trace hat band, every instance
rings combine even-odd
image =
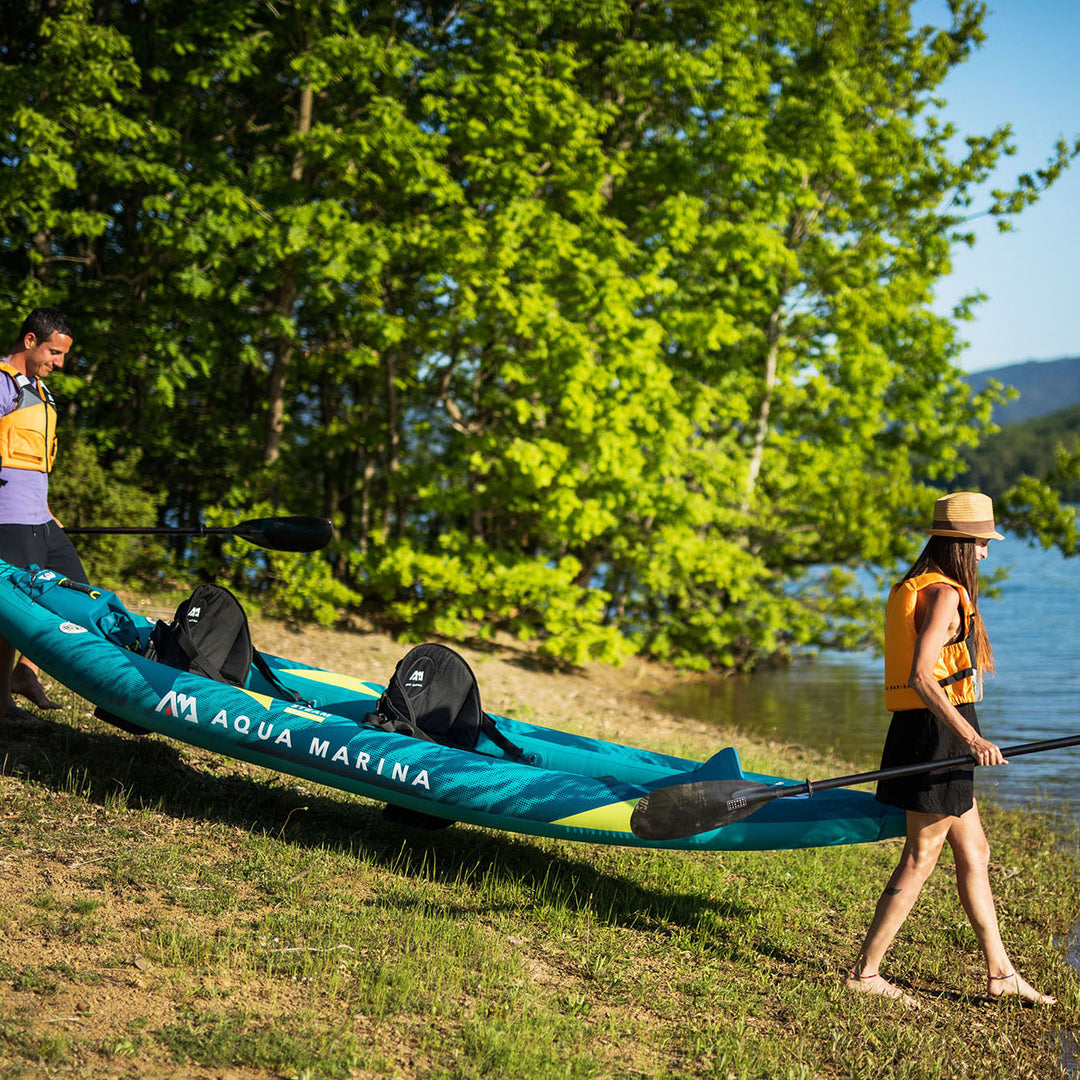
[[[993,518],[976,521],[958,521],[942,520],[935,517],[932,525],[932,529],[946,529],[956,531],[996,531]]]

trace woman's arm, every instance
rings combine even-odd
[[[952,586],[939,583],[920,591],[916,613],[917,634],[909,683],[929,709],[944,723],[951,727],[966,744],[979,765],[995,765],[1006,763],[999,748],[981,736],[953,705],[934,675],[934,669],[943,648],[955,638],[961,627],[959,594]]]

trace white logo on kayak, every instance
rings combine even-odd
[[[382,757],[375,759],[370,753],[360,750],[350,752],[349,745],[341,744],[331,753],[331,742],[313,735],[307,751],[309,756],[351,767],[361,772],[369,772],[409,786],[421,786],[430,791],[430,778],[428,769],[422,768],[410,775],[411,765]],[[292,732],[287,727],[276,734],[273,722],[263,721],[256,724],[246,715],[229,716],[225,709],[220,709],[209,723],[210,728],[218,726],[241,735],[255,734],[260,741],[269,741],[292,749]],[[199,725],[197,698],[171,689],[160,700],[154,711]],[[316,714],[310,719],[319,719]]]
[[[68,634],[88,633],[87,628],[75,623],[65,621],[59,625],[58,629],[63,633]]]
[[[159,702],[155,709],[156,712],[179,718],[186,718],[190,723],[198,724],[197,705],[197,699],[193,696],[186,695],[171,689]]]
[[[410,764],[388,760],[382,756],[375,763],[371,754],[361,751],[356,751],[354,768],[364,772],[372,771],[379,776],[388,776],[392,780],[416,786],[421,786],[430,791],[430,780],[428,770],[423,768],[409,780]],[[308,754],[324,759],[328,758],[330,747],[329,741],[313,737],[308,750]],[[354,765],[349,755],[349,747],[342,744],[328,760],[345,765]]]

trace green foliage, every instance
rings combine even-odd
[[[436,553],[417,551],[405,542],[374,550],[364,570],[366,603],[408,639],[418,641],[433,635],[458,638],[478,627],[481,636],[491,637],[500,630],[524,640],[543,634],[539,653],[577,665],[593,659],[617,664],[631,652],[628,643],[616,627],[603,624],[604,596],[600,591],[575,584],[581,566],[570,556],[554,564],[542,564],[535,560],[494,556],[486,545],[472,543],[458,533],[440,536]]]
[[[1062,505],[1058,494],[1064,482],[1077,483],[1080,479],[1080,450],[1070,454],[1061,449],[1054,472],[1047,478],[1024,476],[1006,490],[1001,500],[1003,525],[1019,537],[1037,540],[1045,549],[1056,545],[1067,555],[1075,555],[1080,548],[1075,507]]]
[[[155,526],[162,499],[149,493],[140,466],[141,451],[133,449],[107,466],[101,463],[88,439],[77,437],[73,440],[64,440],[55,471],[50,478],[50,505],[58,520],[66,526]],[[133,585],[136,581],[153,582],[160,580],[166,550],[160,539],[128,536],[72,537],[90,580],[110,588]]]
[[[221,553],[202,560],[208,575],[220,580],[231,580],[236,587],[254,597],[264,615],[295,623],[310,622],[324,626],[334,625],[351,608],[358,608],[362,600],[362,595],[333,576],[332,564],[323,558],[297,553],[253,550],[245,541],[235,539],[228,542]],[[234,524],[237,517],[234,510],[232,517]]]
[[[76,404],[67,424],[92,435],[109,461],[141,448],[141,468],[170,522],[196,524],[209,508],[256,504],[331,517],[340,535],[334,552],[300,561],[206,545],[181,549],[183,568],[225,574],[279,613],[323,620],[358,604],[417,635],[478,625],[543,636],[552,655],[571,661],[638,648],[689,665],[751,666],[761,656],[860,637],[859,601],[813,568],[865,566],[886,571],[911,553],[908,534],[987,432],[998,388],[973,397],[956,365],[960,347],[953,321],[931,314],[934,288],[980,212],[1005,225],[1059,176],[1078,148],[1059,141],[1044,166],[977,206],[976,192],[1012,147],[1007,126],[957,139],[940,84],[982,39],[980,4],[952,3],[944,27],[914,25],[910,1],[643,6],[541,0],[461,6],[302,0],[293,3],[36,0],[0,27],[0,116],[8,148],[0,165],[0,290],[13,315],[33,302],[62,302],[77,320],[76,351],[58,384]],[[1053,493],[1024,505],[1039,536],[1063,537],[1063,513]]]
[[[201,546],[195,557],[200,579],[224,581],[257,603],[262,614],[291,622],[312,622],[324,626],[333,625],[348,608],[358,606],[363,597],[333,576],[331,561],[318,555],[263,549],[239,538],[230,538],[219,545]],[[267,503],[252,504],[245,501],[242,510],[235,505],[206,508],[205,524],[210,527],[231,527],[243,517],[270,517],[281,511]]]

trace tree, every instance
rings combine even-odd
[[[652,5],[631,0],[477,0],[359,4],[351,0],[98,0],[57,0],[4,29],[1,78],[10,100],[0,273],[10,303],[47,295],[74,307],[81,319],[76,423],[95,434],[111,462],[135,445],[168,520],[190,521],[229,504],[329,514],[342,535],[327,564],[344,590],[327,588],[320,612],[362,593],[364,609],[416,634],[462,632],[466,624],[541,636],[556,657],[618,656],[628,644],[683,663],[745,666],[805,643],[854,643],[870,610],[849,587],[855,566],[886,572],[912,551],[908,533],[988,428],[993,392],[973,398],[959,374],[955,325],[931,313],[932,289],[967,236],[975,191],[1010,145],[1008,127],[970,137],[958,153],[937,92],[948,71],[981,42],[981,5],[955,0],[947,28],[913,27],[910,0]],[[1058,176],[1077,150],[1060,144],[1038,175],[1021,177],[986,209],[1005,224]],[[59,42],[93,51],[100,64],[66,71],[63,101],[29,84],[34,64]],[[1040,535],[1070,543],[1053,486],[1015,501],[1016,520]],[[229,571],[265,588],[275,572],[252,556]]]

